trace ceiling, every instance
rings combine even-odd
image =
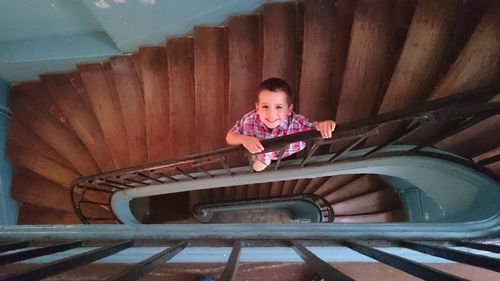
[[[71,71],[77,64],[87,62],[99,62],[119,53],[135,51],[139,46],[156,45],[161,44],[167,37],[189,33],[194,25],[218,25],[232,15],[253,12],[265,2],[284,2],[277,0],[212,0],[208,1],[192,0],[1,0],[0,5],[0,78],[9,82],[37,80],[39,74],[55,72]]]

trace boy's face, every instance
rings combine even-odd
[[[259,94],[258,98],[258,102],[255,104],[256,108],[256,112],[259,117],[260,121],[264,123],[268,128],[272,129],[277,127],[291,115],[293,108],[293,104],[288,104],[287,94],[282,91],[276,91],[262,90]]]

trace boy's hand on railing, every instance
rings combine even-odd
[[[264,148],[260,141],[255,137],[251,136],[242,136],[241,143],[250,153],[254,154],[260,152],[264,150]]]
[[[326,120],[324,121],[318,122],[315,127],[321,134],[323,138],[331,138],[332,136],[332,132],[335,130],[336,124],[333,120]]]

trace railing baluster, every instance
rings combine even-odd
[[[175,182],[179,181],[178,180],[170,176],[163,173],[161,173],[157,174],[163,177],[167,178],[172,181]]]
[[[228,175],[233,175],[233,173],[227,163],[227,160],[225,155],[224,157],[220,157],[219,160],[219,161],[223,167],[226,171]]]
[[[320,145],[320,141],[319,140],[315,140],[314,144],[308,152],[306,156],[302,161],[300,164],[301,167],[304,167],[307,162],[316,151]]]
[[[94,261],[114,254],[125,249],[133,246],[134,242],[132,241],[126,241],[124,242],[117,243],[108,247],[104,247],[94,250],[52,262],[41,267],[21,273],[10,275],[0,280],[4,281],[23,280],[29,281],[36,280],[40,280],[77,267],[88,264]]]
[[[100,185],[110,187],[114,189],[124,190],[125,188],[118,186],[108,183],[104,182],[100,182],[95,184]]]
[[[186,241],[182,241],[155,255],[113,276],[105,280],[108,281],[120,281],[139,280],[140,277],[149,272],[155,268],[165,263],[169,260],[176,255],[186,247],[187,243]]]
[[[29,241],[23,241],[21,242],[17,242],[5,244],[0,245],[0,253],[10,251],[19,249],[29,247]]]
[[[188,173],[184,171],[178,167],[175,167],[176,170],[187,177],[192,179],[193,180],[197,179]]]
[[[23,251],[5,255],[0,256],[0,265],[3,265],[20,261],[42,256],[64,251],[78,247],[82,245],[82,241],[73,242],[67,243],[51,246]]]
[[[200,166],[195,167],[202,173],[206,174],[208,177],[213,178],[214,176],[212,175]]]
[[[357,243],[350,241],[343,241],[344,245],[362,254],[388,265],[403,271],[412,275],[425,280],[466,280],[466,279],[443,272],[426,265],[418,263],[408,259],[379,250]]]
[[[163,183],[162,181],[156,178],[150,176],[140,172],[136,174],[142,177],[153,181],[159,183]]]
[[[80,185],[76,187],[80,188],[93,191],[97,192],[101,192],[105,193],[112,194],[113,192],[109,190],[99,188],[87,186]]]
[[[233,280],[236,275],[237,269],[239,262],[240,253],[241,247],[241,241],[235,241],[229,258],[224,270],[219,280],[220,281],[229,281]]]
[[[460,251],[444,247],[434,245],[430,245],[425,243],[421,243],[406,241],[400,241],[400,245],[408,248],[414,250],[431,255],[451,260],[458,262],[475,266],[495,271],[500,272],[500,259]]]
[[[305,247],[297,241],[291,240],[290,242],[292,247],[303,260],[318,274],[326,281],[343,280],[355,280],[336,269],[334,267],[322,260],[311,252]]]
[[[416,152],[427,146],[436,144],[437,143],[442,140],[447,138],[475,125],[476,124],[486,119],[491,116],[487,115],[489,116],[472,117],[465,120],[456,128],[451,128],[443,133],[434,138],[425,144],[423,144],[419,145],[412,149],[407,152],[411,152],[410,153]]]
[[[100,205],[104,205],[109,206],[109,203],[107,202],[103,203],[103,202],[92,201],[88,200],[81,200],[80,202],[80,206],[82,203],[89,204]]]
[[[350,144],[349,146],[338,152],[332,157],[326,162],[330,164],[332,163],[338,159],[340,157],[346,153],[354,148],[368,138],[368,136],[364,136],[364,137],[358,139]]]
[[[475,243],[471,242],[463,241],[459,241],[461,242],[456,242],[455,245],[460,246],[476,249],[480,250],[487,251],[494,253],[500,253],[500,245],[490,244]]]
[[[122,180],[130,182],[132,183],[139,184],[143,186],[149,185],[148,183],[144,183],[143,181],[127,178]],[[137,187],[136,185],[135,187]]]
[[[133,188],[134,186],[124,183],[118,182],[114,180],[106,179],[106,178],[102,180],[104,181],[111,184],[120,186],[124,188]]]
[[[400,140],[409,135],[422,126],[421,122],[412,122],[412,124],[407,128],[405,130],[401,135],[394,138],[374,148],[366,153],[362,156],[363,158],[367,158],[386,147]]]
[[[278,170],[280,164],[282,159],[285,152],[288,147],[287,145],[286,147],[284,147],[279,150],[278,157],[276,164],[274,168],[274,170]]]

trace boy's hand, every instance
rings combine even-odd
[[[250,153],[254,154],[260,152],[264,150],[264,148],[260,141],[256,138],[252,136],[244,136],[241,141],[241,143]]]
[[[336,124],[333,120],[326,120],[324,121],[318,122],[315,127],[321,134],[323,138],[331,138],[332,136],[332,132],[335,130]]]

